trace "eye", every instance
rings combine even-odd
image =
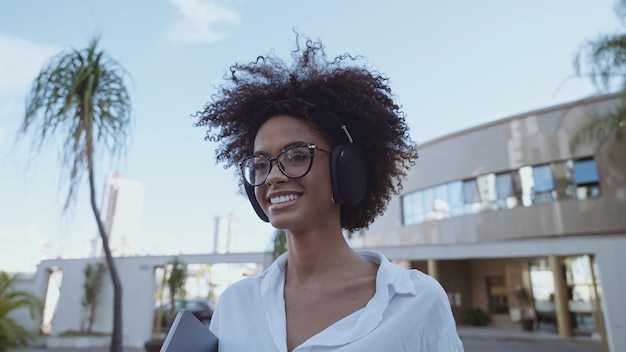
[[[292,164],[296,164],[306,162],[309,160],[310,156],[310,151],[306,148],[301,147],[297,147],[286,151],[285,154],[284,160],[289,163]]]
[[[258,157],[254,157],[256,158],[251,159],[249,163],[249,166],[252,170],[257,171],[262,171],[268,168],[269,162],[266,158]]]

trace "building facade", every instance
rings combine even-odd
[[[437,277],[448,293],[455,317],[459,323],[473,323],[477,310],[488,313],[491,326],[512,327],[529,320],[533,329],[553,330],[565,338],[574,334],[589,334],[608,337],[603,339],[613,344],[611,351],[626,350],[626,305],[620,295],[626,287],[626,276],[618,269],[626,252],[626,145],[609,150],[610,141],[581,146],[573,155],[570,151],[569,141],[582,122],[594,115],[610,112],[620,100],[616,94],[587,99],[510,117],[441,137],[420,146],[420,158],[407,176],[400,194],[393,198],[386,213],[366,231],[351,236],[352,246],[379,248],[391,258],[409,260],[412,266]]]

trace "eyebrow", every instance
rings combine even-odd
[[[304,145],[313,144],[315,143],[303,141],[294,141],[282,147],[279,153],[290,147],[298,145]],[[253,151],[253,154],[251,155],[257,155],[268,156],[268,153],[265,152],[261,150],[256,150],[258,151]]]

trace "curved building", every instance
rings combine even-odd
[[[582,122],[594,115],[613,111],[620,100],[616,93],[568,103],[510,117],[454,133],[420,145],[420,158],[407,176],[401,193],[393,198],[386,213],[367,230],[350,236],[353,247],[378,248],[391,259],[399,260],[438,278],[448,293],[458,323],[479,324],[480,311],[487,313],[492,326],[550,330],[564,337],[581,334],[603,337],[613,351],[626,351],[626,304],[622,298],[626,288],[626,270],[622,268],[626,254],[626,145],[610,149],[610,139],[582,146],[572,155],[568,142]]]

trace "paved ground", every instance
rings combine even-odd
[[[485,328],[459,327],[459,334],[464,344],[465,352],[545,352],[602,352],[602,347],[600,341],[594,340],[584,337],[577,337],[565,340],[560,338],[554,334],[543,332],[524,332],[520,330],[513,330]],[[45,351],[68,352],[108,352],[108,348],[63,349],[49,349],[33,347],[17,351],[20,352],[40,352]],[[125,348],[125,352],[145,352],[142,348]]]
[[[558,341],[525,340],[505,339],[489,339],[465,338],[463,341],[466,352],[497,352],[495,351],[517,352],[603,352],[599,342],[588,342]]]
[[[600,341],[585,337],[576,337],[569,339],[562,339],[555,334],[544,332],[526,332],[519,330],[498,329],[484,328],[459,327],[459,334],[464,344],[465,352],[497,352],[495,351],[517,352],[602,352],[602,346]]]

